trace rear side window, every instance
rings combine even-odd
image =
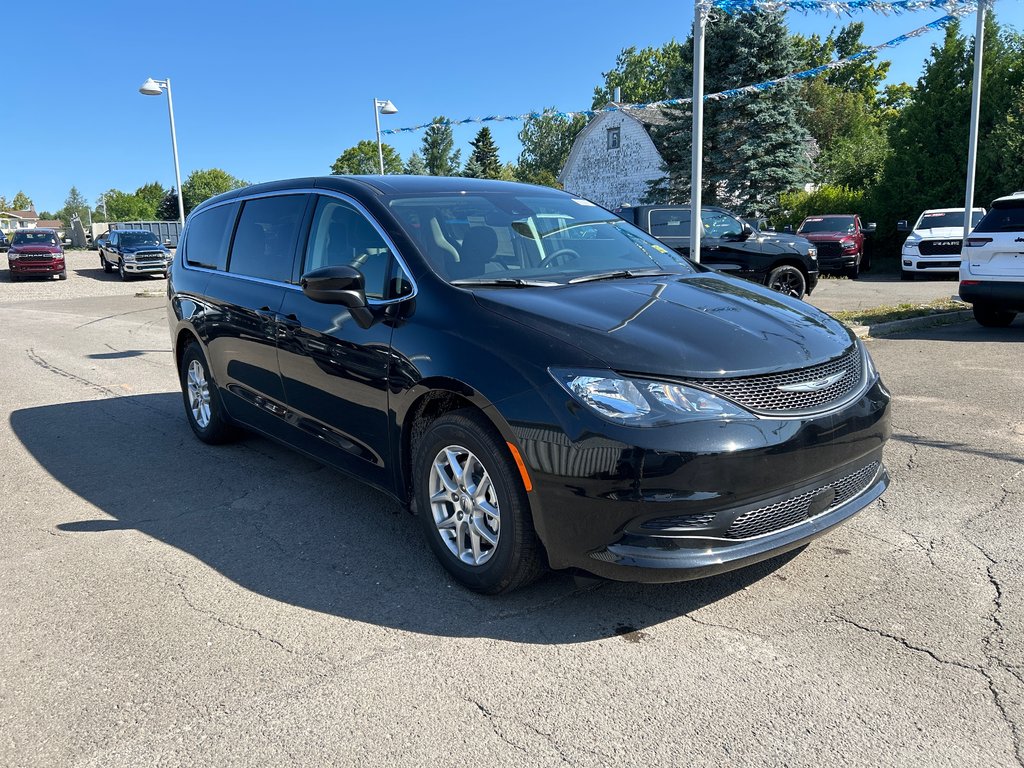
[[[403,295],[407,288],[391,286],[392,276],[397,264],[387,243],[366,217],[359,211],[344,201],[328,197],[320,197],[313,220],[303,268],[303,273],[327,266],[352,266],[364,275],[366,297],[382,299]]]
[[[657,237],[688,237],[691,218],[689,211],[681,210],[651,210],[650,215],[650,233]]]
[[[1003,232],[1019,232],[1024,231],[1024,200],[997,203],[993,207],[974,228],[974,232],[986,232],[990,233]]]
[[[236,202],[211,208],[192,215],[189,219],[185,245],[185,260],[189,265],[210,269],[225,270],[228,245],[238,207]]]
[[[291,276],[295,243],[307,202],[307,195],[287,195],[275,197],[258,198],[244,203],[232,246],[229,267],[231,273],[287,283]]]

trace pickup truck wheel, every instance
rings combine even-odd
[[[1016,313],[1011,311],[1003,310],[982,304],[974,304],[972,309],[975,318],[978,323],[985,327],[1006,327],[1010,325],[1016,317]]]
[[[102,252],[100,254],[100,263],[102,268],[105,273],[109,274],[113,272],[113,267],[106,259]]]
[[[853,265],[845,270],[848,279],[854,280],[859,279],[861,267],[861,257],[858,255]]]
[[[209,367],[201,348],[194,340],[184,349],[179,369],[179,376],[187,419],[192,430],[201,441],[210,444],[221,444],[233,440],[239,432],[228,420],[224,411],[217,386],[210,373]]]
[[[915,277],[914,273],[905,270],[901,270],[900,277],[902,281],[914,281]]]
[[[66,280],[67,278],[67,274],[66,269],[62,271],[62,272],[58,274],[58,280]]]
[[[121,280],[125,282],[129,280],[129,276],[124,268],[124,264],[123,259],[118,261],[118,273]]]
[[[803,274],[797,267],[790,265],[781,265],[771,271],[767,284],[770,289],[798,299],[802,299],[806,292],[806,279]]]

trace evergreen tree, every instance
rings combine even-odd
[[[428,172],[427,167],[422,155],[418,152],[414,151],[409,157],[405,165],[403,172],[408,175],[427,175]]]
[[[484,170],[481,164],[472,156],[471,156],[464,167],[461,174],[463,177],[474,178],[487,178],[484,174]]]
[[[13,207],[8,202],[5,196],[0,195],[0,212],[5,211],[10,211]]]
[[[463,175],[470,176],[469,169],[471,162],[479,168],[474,178],[498,179],[501,174],[501,164],[498,154],[498,149],[493,140],[489,127],[485,126],[480,129],[474,140],[469,143],[473,149]]]
[[[453,134],[451,126],[442,124],[447,118],[438,115],[434,120],[432,125],[426,129],[422,144],[422,153],[429,174],[436,176],[449,176],[458,175],[460,164],[461,150],[453,150],[454,143]]]
[[[775,208],[779,194],[797,187],[810,179],[810,138],[803,125],[804,111],[799,99],[799,86],[787,84],[756,94],[705,103],[703,186],[704,203],[726,205],[748,215],[759,215]],[[761,12],[725,17],[708,28],[705,84],[707,92],[717,92],[779,77],[798,69],[798,60],[791,38],[787,34],[781,14]],[[691,110],[687,108],[667,108],[668,124],[655,129],[654,136],[662,151],[668,176],[652,186],[647,199],[683,202],[690,200]],[[679,66],[672,84],[673,94],[692,95],[691,67]]]
[[[13,199],[10,204],[12,210],[31,210],[33,206],[33,202],[24,192],[19,190]]]
[[[70,227],[72,218],[76,215],[84,222],[88,221],[89,211],[89,207],[88,202],[80,193],[75,186],[71,186],[63,208],[57,213],[65,227]]]
[[[545,114],[556,111],[554,106],[545,109],[536,117],[527,118],[518,136],[523,146],[518,163],[518,178],[525,182],[560,188],[557,178],[567,159],[576,137],[586,125],[586,118],[580,114],[571,119],[553,114]]]
[[[172,187],[165,195],[157,207],[156,214],[157,220],[166,221],[176,221],[179,219],[178,198],[176,190]]]

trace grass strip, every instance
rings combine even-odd
[[[849,310],[832,313],[834,317],[849,325],[872,325],[887,322],[969,309],[969,305],[947,298],[934,300],[927,303],[903,303],[860,310]]]

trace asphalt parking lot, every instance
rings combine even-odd
[[[892,485],[883,500],[799,553],[714,579],[674,585],[580,584],[560,573],[509,596],[485,599],[453,585],[433,558],[412,519],[384,496],[258,437],[218,449],[195,441],[183,417],[158,278],[121,283],[91,253],[70,255],[68,281],[11,284],[0,270],[0,463],[0,765],[171,765],[525,765],[1016,765],[1024,758],[1024,578],[1020,520],[1024,514],[1024,316],[1006,330],[963,323],[868,342],[894,400],[894,435],[886,450]],[[895,280],[824,281],[814,304],[897,303],[911,290],[955,294],[956,282],[901,283]]]

